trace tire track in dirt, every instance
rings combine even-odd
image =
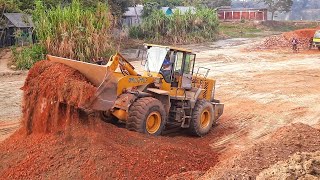
[[[0,142],[4,140],[9,137],[12,133],[20,127],[20,122],[18,121],[13,121],[13,122],[8,120],[6,121],[0,121]]]

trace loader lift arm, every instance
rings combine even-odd
[[[117,52],[115,55],[111,56],[106,66],[109,67],[111,71],[115,72],[118,67],[119,67],[121,71],[124,76],[129,75],[138,76],[138,73],[133,69],[135,69],[121,54]]]

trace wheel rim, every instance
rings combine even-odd
[[[211,118],[209,110],[208,111],[207,109],[203,111],[200,118],[200,122],[201,128],[206,128],[210,123]]]
[[[161,116],[159,112],[152,112],[152,114],[151,112],[147,118],[146,125],[146,129],[149,134],[153,134],[157,132],[159,129],[161,125]]]

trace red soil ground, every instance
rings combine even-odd
[[[260,142],[256,144],[251,148],[247,150],[242,152],[235,157],[226,161],[221,164],[217,164],[212,170],[207,172],[201,179],[254,179],[262,170],[267,168],[279,161],[285,160],[291,155],[297,152],[314,152],[320,150],[320,130],[307,125],[301,123],[297,123],[279,129],[270,136],[267,140]]]
[[[30,71],[23,88],[24,92],[23,125],[15,134],[0,144],[0,177],[6,179],[45,179],[49,178],[60,179],[131,179],[135,178],[144,179],[157,179],[188,171],[206,171],[217,163],[217,154],[213,152],[207,142],[208,138],[202,140],[198,138],[172,137],[153,137],[129,131],[104,122],[92,115],[87,115],[77,108],[89,100],[95,89],[87,80],[76,71],[66,66],[45,61],[36,64]]]

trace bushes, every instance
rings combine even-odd
[[[27,47],[18,52],[17,49],[13,48],[14,54],[14,61],[19,69],[29,69],[33,63],[40,59],[43,59],[43,52],[57,56],[89,62],[94,58],[103,57],[109,57],[111,53],[114,53],[114,50],[111,37],[111,15],[106,3],[97,3],[96,8],[85,7],[77,0],[73,0],[70,5],[53,7],[49,9],[45,7],[41,0],[37,0],[35,9],[33,13],[34,31],[39,42],[38,44]]]
[[[201,42],[205,40],[211,40],[216,38],[218,24],[218,19],[215,10],[207,8],[199,8],[194,12],[188,11],[184,13],[178,12],[180,11],[175,11],[172,15],[168,16],[165,15],[162,10],[158,10],[154,11],[148,16],[143,19],[143,23],[137,27],[132,27],[130,30],[130,37],[135,38],[140,38],[142,37],[158,43],[172,43],[176,44],[179,43]]]
[[[15,63],[16,67],[21,70],[24,69],[30,69],[34,63],[38,62],[37,61],[45,59],[46,51],[44,47],[38,44],[33,45],[19,48],[15,47],[12,47],[11,49],[13,53],[13,63]]]
[[[37,37],[41,45],[45,47],[49,54],[88,62],[93,58],[102,57],[108,55],[113,48],[110,35],[111,31],[110,24],[111,15],[109,12],[107,5],[100,2],[94,10],[82,7],[78,0],[73,0],[69,6],[62,7],[60,6],[49,9],[46,8],[41,1],[37,1],[35,10],[33,16]]]
[[[144,38],[144,36],[142,28],[139,26],[134,26],[130,28],[129,31],[129,37],[138,39],[142,38],[140,39]]]

